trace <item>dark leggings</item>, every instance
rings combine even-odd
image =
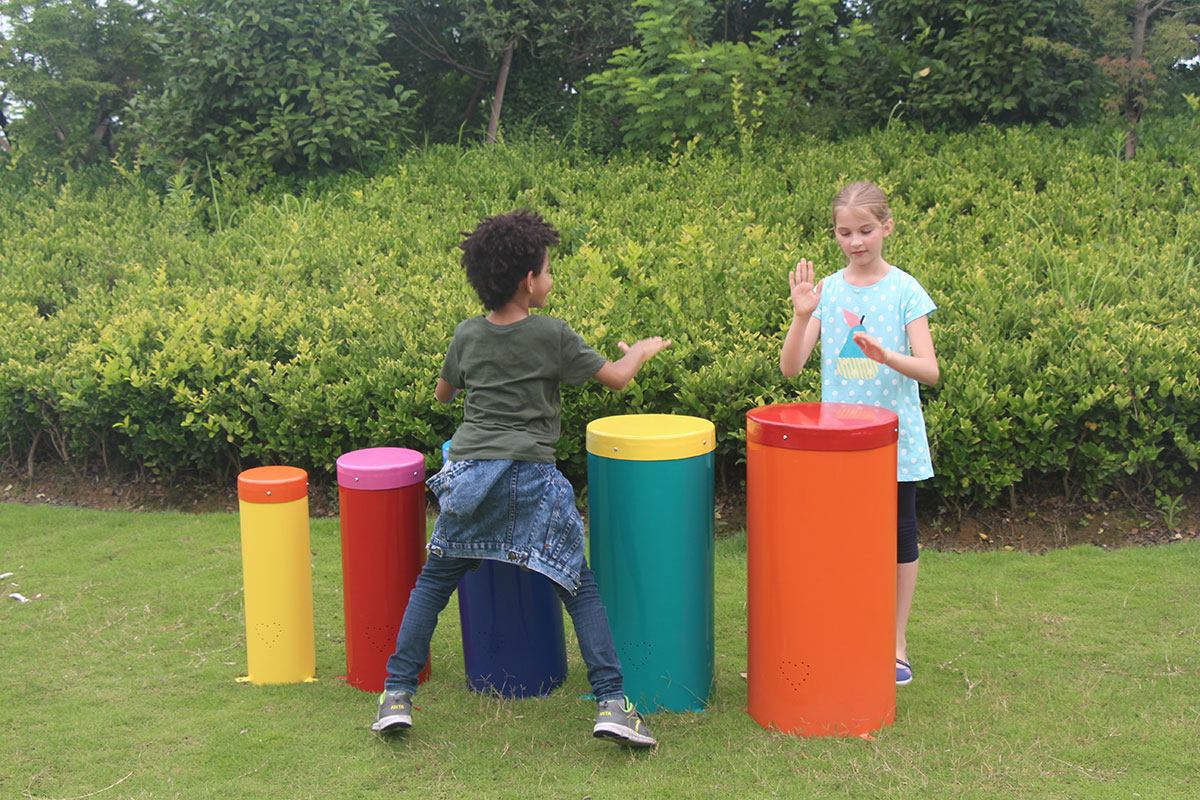
[[[897,563],[902,564],[918,561],[918,527],[916,509],[916,482],[898,482],[897,532],[898,536],[897,545]]]

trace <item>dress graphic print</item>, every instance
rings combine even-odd
[[[918,382],[868,358],[853,340],[853,334],[861,330],[878,339],[884,348],[904,354],[911,354],[905,326],[914,320],[932,313],[936,307],[929,295],[912,276],[893,265],[883,278],[871,286],[859,287],[848,284],[840,271],[822,281],[820,301],[814,316],[821,320],[821,375],[822,401],[863,404],[887,408],[897,413],[899,420],[897,479],[901,482],[917,481],[932,477],[933,469],[920,402]]]

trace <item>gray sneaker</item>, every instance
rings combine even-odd
[[[657,743],[650,732],[642,716],[633,706],[626,697],[620,700],[611,700],[598,703],[597,720],[593,730],[593,735],[598,738],[605,738],[620,744],[632,747],[654,747]]]
[[[385,691],[380,695],[378,708],[375,720],[372,725],[372,731],[382,731],[412,727],[412,694],[407,691]]]

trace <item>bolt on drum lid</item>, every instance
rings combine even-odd
[[[256,503],[283,503],[306,498],[308,487],[308,477],[305,470],[289,466],[263,466],[246,470],[240,473],[237,480],[239,500]]]
[[[425,482],[425,458],[423,454],[412,449],[393,447],[377,447],[357,450],[343,454],[336,461],[338,485],[344,488],[364,490],[382,490],[400,488]]]

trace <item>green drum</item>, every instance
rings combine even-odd
[[[587,428],[590,561],[606,610],[624,676],[625,692],[640,710],[701,711],[707,705],[714,672],[714,424],[701,418],[680,415],[642,414],[607,417],[592,421]]]

